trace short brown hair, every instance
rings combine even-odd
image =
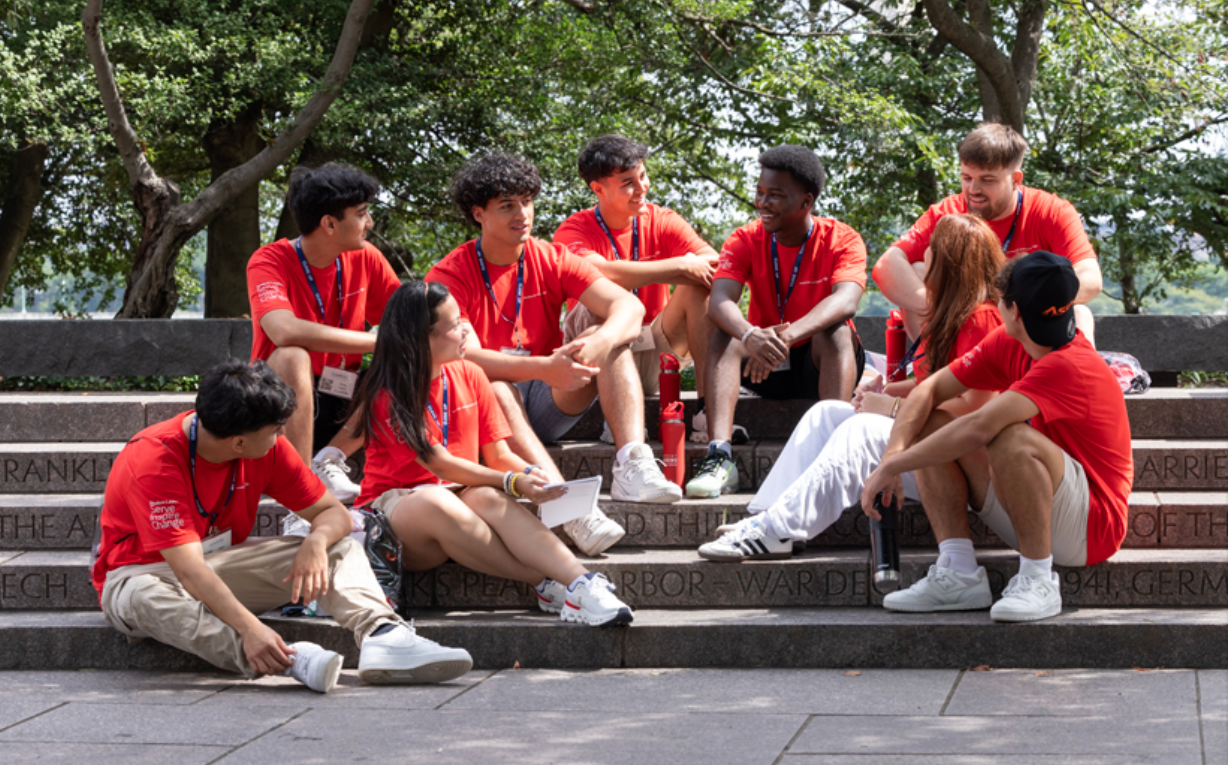
[[[1022,136],[1008,125],[987,122],[981,124],[964,138],[958,146],[958,155],[961,163],[987,170],[1020,167],[1029,146]]]

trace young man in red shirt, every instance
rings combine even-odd
[[[768,399],[850,400],[864,365],[864,352],[851,323],[865,286],[866,250],[860,235],[845,223],[811,214],[825,180],[823,165],[811,149],[795,145],[782,145],[763,152],[754,202],[760,218],[736,230],[724,244],[709,303],[709,314],[716,326],[708,357],[709,453],[686,488],[689,497],[718,497],[739,488],[739,478],[730,443],[737,400],[742,385]],[[738,304],[745,284],[751,289],[749,313],[745,319]]]
[[[1077,326],[1094,346],[1094,320],[1085,304],[1101,292],[1102,279],[1098,261],[1078,213],[1069,202],[1047,192],[1023,186],[1022,164],[1028,149],[1026,141],[1010,126],[986,122],[969,133],[958,147],[962,193],[950,196],[929,208],[908,231],[888,249],[873,267],[873,279],[886,297],[903,310],[908,337],[918,338],[926,305],[924,256],[935,225],[942,216],[955,213],[972,213],[985,219],[1001,240],[1007,259],[1044,249],[1069,259],[1080,282],[1075,311]]]
[[[598,398],[618,448],[611,495],[620,501],[668,503],[681,499],[681,490],[663,476],[649,447],[641,441],[644,433],[643,393],[630,348],[643,323],[644,307],[635,297],[602,276],[594,266],[563,247],[532,238],[533,201],[540,190],[540,179],[533,165],[514,157],[494,152],[467,164],[452,182],[452,196],[465,218],[481,229],[480,237],[455,249],[432,268],[425,280],[443,283],[457,301],[463,318],[471,327],[465,356],[485,370],[512,429],[509,445],[522,458],[545,469],[556,482],[563,478],[542,444],[563,437]],[[565,524],[565,529],[585,554],[598,555],[624,535],[622,527],[599,511]],[[604,320],[565,344],[558,322],[567,300],[573,299]]]
[[[373,224],[368,209],[379,188],[375,179],[353,168],[330,163],[314,168],[297,167],[292,174],[286,199],[301,235],[293,240],[283,239],[258,249],[248,263],[247,278],[253,325],[252,359],[263,359],[294,390],[299,406],[286,425],[286,437],[338,499],[348,503],[356,497],[360,488],[347,478],[346,457],[362,445],[348,424],[343,428],[363,355],[374,350],[375,337],[366,328],[378,325],[388,298],[401,284],[383,255],[363,238]]]
[[[644,326],[631,347],[645,394],[656,394],[659,389],[659,357],[663,352],[694,360],[700,413],[704,411],[706,354],[714,327],[707,315],[708,295],[720,256],[675,212],[647,202],[646,195],[650,185],[643,159],[649,154],[646,146],[620,135],[604,135],[589,142],[578,157],[579,173],[599,200],[596,206],[573,214],[555,231],[554,242],[587,259],[607,278],[637,296],[645,308]],[[575,337],[600,319],[574,301],[570,302],[564,338]]]
[[[263,363],[232,359],[210,369],[202,378],[195,410],[142,430],[127,444],[112,467],[99,520],[101,534],[91,575],[107,620],[129,638],[151,638],[196,655],[218,667],[250,676],[288,674],[320,693],[330,690],[339,678],[343,657],[310,642],[287,643],[257,615],[287,602],[307,603],[317,599],[360,646],[359,676],[367,683],[440,682],[460,676],[473,666],[469,654],[419,637],[389,607],[359,544],[350,538],[351,516],[301,460],[281,431],[296,407],[293,391]],[[307,537],[250,538],[262,493],[271,496],[311,525]]]
[[[885,608],[909,612],[989,608],[992,600],[985,568],[977,566],[966,511],[970,505],[991,530],[1021,554],[1020,569],[990,613],[997,621],[1029,621],[1051,617],[1061,612],[1060,580],[1051,565],[1090,566],[1112,557],[1124,541],[1133,470],[1130,428],[1119,384],[1075,323],[1073,308],[1081,286],[1069,259],[1043,250],[1010,260],[997,278],[1003,325],[962,358],[920,384],[900,408],[884,459],[867,481],[860,501],[872,517],[874,497],[882,491],[884,503],[899,495],[901,473],[914,470],[923,505],[939,543],[939,558],[926,577],[910,588],[885,596]],[[1004,391],[979,410],[955,420],[935,407],[971,389]]]

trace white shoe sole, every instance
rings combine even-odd
[[[780,560],[789,559],[793,557],[792,549],[786,552],[782,552],[752,555],[735,554],[725,555],[717,553],[706,552],[701,549],[698,553],[700,557],[713,562],[723,562],[734,563],[749,560]]]
[[[599,617],[586,617],[581,610],[565,607],[561,614],[561,620],[565,622],[581,623],[597,627],[627,626],[635,619],[629,607],[625,607],[604,620]]]
[[[991,609],[991,617],[994,621],[1003,622],[1028,622],[1051,618],[1060,614],[1062,609],[1061,602],[1049,606],[1042,611],[1026,612],[1002,612],[994,613]]]
[[[681,487],[675,492],[667,488],[660,489],[638,497],[634,497],[622,492],[616,483],[611,490],[611,497],[616,501],[643,504],[672,504],[681,500],[683,496]]]
[[[718,498],[725,494],[736,493],[740,488],[738,484],[723,486],[718,492],[702,492],[695,490],[687,489],[686,494],[687,498],[710,499]]]
[[[472,669],[473,661],[469,659],[454,659],[429,662],[416,667],[392,667],[386,668],[368,667],[359,669],[359,678],[365,683],[373,685],[402,684],[427,684],[442,683],[461,677]]]
[[[960,611],[983,610],[992,607],[992,595],[982,604],[977,601],[966,603],[932,605],[912,604],[895,604],[889,605],[884,599],[883,606],[886,610],[913,613],[925,613],[943,611]]]
[[[537,602],[540,609],[544,612],[552,614],[558,614],[563,610],[562,607],[542,597],[538,592]]]
[[[585,555],[589,557],[595,557],[600,555],[615,544],[625,536],[625,530],[620,527],[617,532],[611,532],[600,537],[595,538],[596,541],[590,540],[588,545],[582,545],[573,538],[573,541],[578,549]]]
[[[331,691],[336,685],[341,674],[344,657],[339,654],[334,654],[334,656],[329,660],[325,670],[325,677],[324,688],[316,692],[325,693]]]

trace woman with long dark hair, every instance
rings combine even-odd
[[[922,379],[962,357],[1002,323],[996,308],[997,298],[994,277],[1006,261],[996,236],[986,223],[976,215],[944,215],[935,228],[926,260],[925,284],[930,305],[920,340],[909,350],[915,379],[886,384],[880,376],[859,384],[852,402],[820,401],[801,420],[748,508],[752,516],[718,529],[724,536],[699,548],[700,556],[718,562],[791,557],[793,540],[810,540],[834,523],[846,509],[859,501],[862,484],[879,462],[886,447],[899,404]],[[941,407],[957,417],[983,406],[995,393],[971,390],[962,397],[948,402]],[[911,473],[904,476],[905,496],[919,498]]]
[[[385,516],[401,547],[401,566],[410,571],[427,571],[451,559],[475,571],[535,585],[539,607],[565,619],[599,626],[630,623],[632,610],[613,595],[613,587],[604,576],[588,572],[555,534],[516,499],[523,498],[538,504],[562,496],[562,488],[548,488],[544,472],[512,453],[505,440],[512,434],[482,368],[463,359],[468,329],[462,322],[459,307],[442,284],[416,281],[402,285],[390,298],[381,322],[372,363],[363,379],[353,406],[364,422],[367,454],[362,490],[355,505]]]

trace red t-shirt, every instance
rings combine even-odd
[[[303,272],[292,240],[282,239],[259,248],[252,256],[247,267],[247,280],[253,325],[252,360],[269,358],[276,346],[263,331],[260,320],[268,311],[290,309],[298,319],[339,327],[339,310],[343,312],[342,329],[361,331],[379,324],[387,301],[400,285],[400,280],[378,249],[366,242],[363,249],[341,254],[344,299],[339,308],[335,266],[331,264],[325,268],[311,268],[325,308],[327,321],[321,323],[318,304]],[[312,373],[319,377],[325,365],[340,366],[343,358],[345,368],[355,371],[361,364],[362,354],[337,354],[312,351]]]
[[[708,245],[681,216],[672,210],[649,204],[645,213],[638,216],[639,236],[639,261],[650,261],[679,257],[700,251]],[[573,214],[560,225],[553,238],[554,243],[566,246],[572,253],[585,257],[596,254],[610,261],[632,259],[632,227],[611,232],[618,244],[618,253],[614,250],[609,239],[597,221],[594,209],[590,208]],[[645,323],[650,323],[664,308],[670,298],[670,284],[648,284],[638,289],[638,297],[646,308]],[[568,301],[569,309],[574,307],[574,301]]]
[[[162,562],[161,550],[204,539],[208,531],[208,519],[199,514],[194,500],[189,455],[189,440],[183,429],[184,420],[195,413],[188,412],[142,430],[121,450],[108,477],[101,516],[102,540],[93,574],[93,583],[100,595],[108,572],[124,566]],[[262,458],[237,460],[234,495],[219,511],[229,492],[232,462],[212,463],[198,456],[195,483],[201,502],[207,512],[218,511],[217,529],[232,531],[232,545],[245,541],[253,528],[261,495],[265,493],[293,512],[308,508],[322,498],[326,490],[284,436],[279,436],[273,448]]]
[[[1008,259],[1040,250],[1046,250],[1068,258],[1072,264],[1096,257],[1077,211],[1069,202],[1045,191],[1023,187],[1023,203],[1009,248],[1005,254]],[[963,193],[949,196],[929,208],[903,236],[892,245],[904,251],[910,263],[922,262],[938,220],[945,215],[968,213],[968,206]],[[1005,241],[1014,219],[1014,204],[1012,214],[1000,219],[986,221],[1001,242]]]
[[[979,305],[960,328],[955,343],[947,360],[949,366],[976,347],[982,340],[1003,323],[995,303],[989,299]],[[928,360],[924,358],[925,344],[923,340],[919,346],[916,359],[913,366],[915,380],[919,384],[929,376],[929,367]]]
[[[1034,362],[1021,345],[1000,328],[950,368],[958,380],[967,387],[986,390],[1013,390],[1029,398],[1041,412],[1029,423],[1083,466],[1089,485],[1089,501],[1087,566],[1106,560],[1120,548],[1127,530],[1128,499],[1133,481],[1133,460],[1130,429],[1121,388],[1106,364],[1080,331],[1074,340]]]
[[[831,294],[833,284],[840,282],[855,282],[864,289],[866,282],[866,248],[860,235],[848,225],[833,219],[813,216],[814,230],[805,245],[805,252],[793,293],[785,305],[784,320],[791,323],[800,319]],[[771,252],[771,235],[764,231],[761,220],[756,220],[734,231],[723,246],[715,279],[731,279],[750,286],[749,322],[759,327],[770,327],[782,323],[777,302],[777,291]],[[785,298],[799,248],[778,245],[780,276],[779,296]],[[795,346],[808,342],[802,339]]]
[[[595,266],[570,252],[566,247],[532,238],[525,245],[522,257],[525,264],[522,303],[518,326],[521,344],[535,356],[549,355],[562,345],[561,317],[564,304],[568,298],[577,298],[602,276]],[[518,263],[499,267],[487,261],[487,270],[498,305],[493,303],[479,267],[474,241],[470,241],[452,251],[427,272],[426,281],[443,283],[458,303],[462,319],[470,322],[483,349],[496,351],[516,346],[515,331]]]
[[[449,439],[447,449],[454,456],[475,463],[479,461],[480,446],[511,437],[511,430],[483,370],[472,362],[462,360],[443,364],[443,373],[447,375],[449,388]],[[354,504],[361,506],[378,498],[392,488],[409,488],[420,484],[441,482],[429,470],[416,462],[417,454],[397,436],[390,420],[388,391],[381,391],[376,398],[373,408],[376,435],[366,443],[366,460],[360,495]],[[442,444],[442,376],[431,381],[429,397],[430,406],[439,423],[427,413],[426,424],[430,444]]]

